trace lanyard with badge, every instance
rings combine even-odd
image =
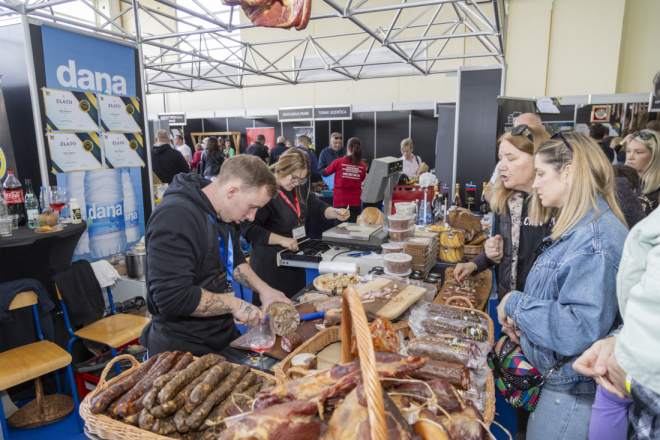
[[[292,237],[297,240],[306,236],[305,228],[300,219],[301,217],[301,211],[299,202],[295,190],[293,193],[296,206],[294,207],[290,200],[289,200],[281,190],[278,191],[282,198],[293,210],[297,215],[298,220],[292,230]]]
[[[227,273],[226,277],[229,291],[234,289],[230,286],[233,280],[233,268],[234,264],[233,245],[231,234],[231,231],[228,230],[228,246],[226,251],[223,240],[219,232],[218,236],[221,258],[223,263],[225,267]],[[209,217],[215,226],[215,222],[212,216],[209,213]]]

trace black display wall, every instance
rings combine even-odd
[[[22,24],[0,27],[0,41],[2,41],[2,63],[0,63],[0,72],[9,128],[11,135],[18,176],[22,184],[26,178],[31,180],[34,187],[37,191],[41,185],[45,186],[49,184],[41,182],[37,145],[35,132],[27,70]]]
[[[375,155],[374,138],[374,112],[365,112],[361,113],[353,113],[353,119],[351,120],[344,121],[344,146],[351,137],[356,137],[360,139],[362,149],[363,157],[370,162],[374,159]]]
[[[377,130],[376,157],[388,157],[386,156],[401,157],[400,144],[402,140],[409,137],[409,114],[401,112],[378,112],[376,120]],[[420,151],[415,148],[414,155],[420,155]]]

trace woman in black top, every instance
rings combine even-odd
[[[659,202],[660,184],[660,133],[652,130],[646,129],[630,135],[630,140],[627,145],[626,150],[626,164],[637,170],[641,180],[641,188],[638,192],[644,211],[647,216],[658,207]]]
[[[298,241],[294,236],[294,232],[304,231],[309,216],[323,216],[328,219],[340,218],[345,221],[349,215],[340,216],[333,208],[319,200],[315,195],[311,195],[307,181],[310,174],[310,161],[306,151],[291,149],[282,155],[276,165],[272,166],[279,187],[277,195],[258,211],[253,222],[246,221],[241,224],[241,235],[252,244],[250,252],[250,265],[257,275],[270,286],[285,293],[290,298],[307,285],[305,269],[277,265],[277,253],[287,248],[294,251],[298,251]],[[252,303],[260,307],[261,303],[258,294],[254,293]]]
[[[200,162],[197,167],[197,173],[209,180],[213,181],[219,175],[221,166],[224,162],[225,158],[224,154],[216,138],[207,138],[206,143],[206,148],[203,154]]]

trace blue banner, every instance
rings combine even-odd
[[[42,25],[42,37],[47,87],[51,88],[125,96],[136,96],[135,69],[135,49],[128,47]]]

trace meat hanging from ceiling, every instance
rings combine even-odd
[[[306,28],[311,14],[311,0],[222,0],[223,4],[231,6],[241,6],[246,15],[255,26],[260,27],[290,28],[294,27],[298,30],[302,30]]]

